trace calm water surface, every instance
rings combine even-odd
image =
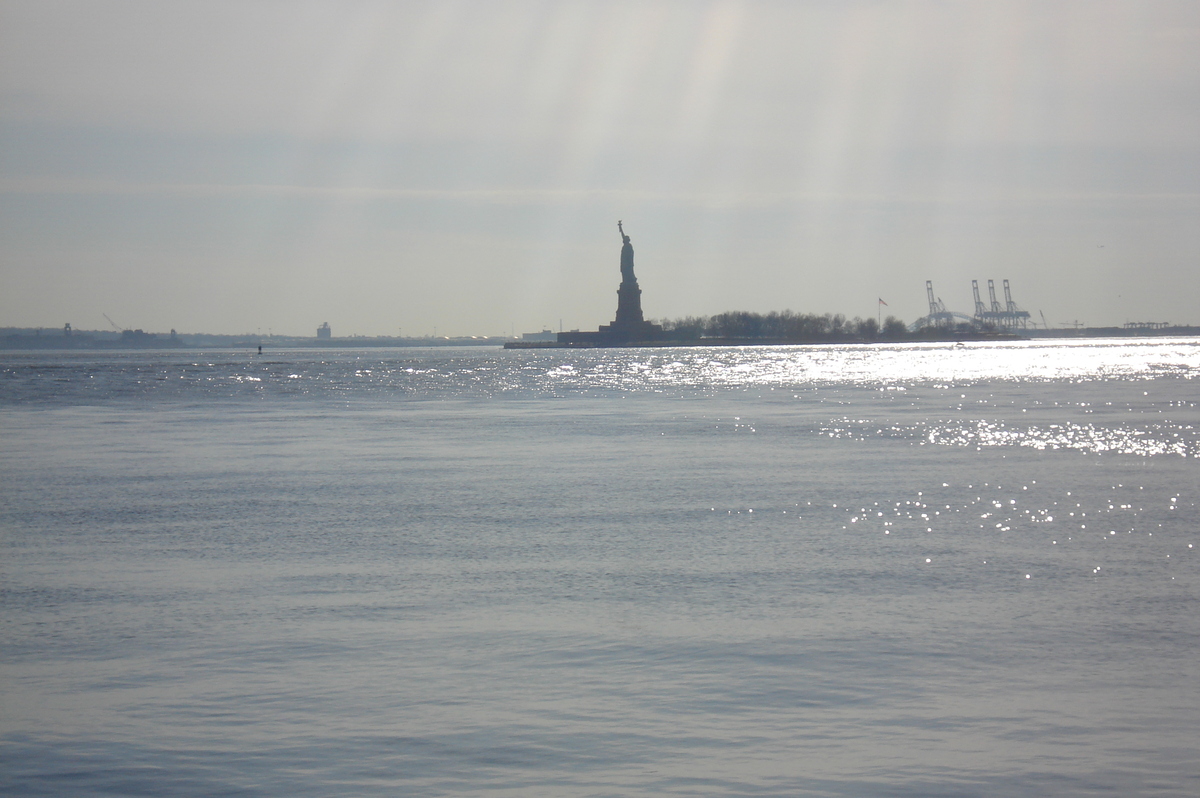
[[[1200,345],[1190,340],[983,345],[501,352],[494,349],[249,352],[11,353],[0,356],[0,791],[14,795],[606,795],[1021,796],[1200,795]]]

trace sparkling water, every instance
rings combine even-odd
[[[10,353],[0,356],[0,563],[3,591],[0,726],[0,790],[9,795],[606,795],[1023,796],[1200,794],[1200,345],[1190,339],[999,344],[591,350],[403,349],[370,351]]]

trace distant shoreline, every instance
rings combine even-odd
[[[261,346],[265,350],[320,349],[343,350],[383,348],[421,348],[478,346],[514,349],[671,348],[760,346],[791,346],[936,342],[946,343],[1000,341],[1096,339],[1151,339],[1177,337],[1200,337],[1200,326],[1188,325],[1154,329],[1113,327],[1039,330],[1027,330],[1016,333],[965,333],[931,330],[909,334],[902,338],[869,339],[854,337],[808,340],[794,340],[775,338],[719,338],[595,343],[560,343],[556,341],[527,341],[496,337],[412,338],[358,337],[323,339],[282,336],[261,337],[179,334],[175,338],[148,334],[133,343],[89,332],[76,332],[68,336],[57,330],[25,331],[0,336],[0,351],[80,351],[89,352],[223,349],[254,350]]]
[[[806,340],[767,338],[706,338],[674,341],[668,340],[633,342],[603,342],[511,341],[504,344],[504,349],[581,349],[604,348],[669,348],[763,346],[796,346],[854,344],[890,344],[932,342],[946,343],[967,342],[1015,342],[1046,339],[1101,339],[1105,338],[1134,339],[1200,336],[1200,327],[1181,326],[1155,329],[1130,329],[1114,327],[1046,330],[1028,330],[1017,333],[988,333],[970,332],[958,334],[951,331],[930,330],[910,334],[902,338],[882,338],[870,339],[854,337]]]
[[[509,339],[497,337],[407,338],[358,337],[323,339],[282,336],[225,336],[201,334],[179,334],[175,336],[146,334],[135,341],[126,341],[119,338],[76,332],[68,336],[59,331],[47,332],[43,330],[43,334],[27,333],[0,335],[0,351],[28,350],[95,351],[230,349],[256,349],[261,346],[264,350],[305,349],[417,348],[479,346],[500,346]]]

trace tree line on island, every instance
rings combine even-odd
[[[785,310],[765,314],[740,311],[727,312],[711,316],[694,316],[656,321],[662,327],[664,339],[680,341],[706,338],[729,339],[755,339],[794,342],[897,340],[914,338],[902,321],[894,316],[888,316],[880,326],[878,319],[856,317],[850,320],[841,314],[800,314]]]

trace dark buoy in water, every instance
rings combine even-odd
[[[262,354],[262,344],[258,345],[258,354]]]

